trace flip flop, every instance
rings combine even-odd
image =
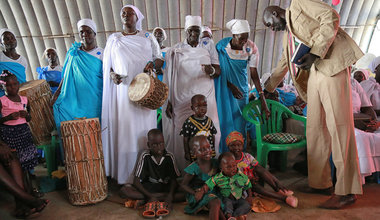
[[[145,205],[144,210],[142,214],[144,218],[155,218],[156,210],[156,202],[150,202],[146,204]]]
[[[168,204],[165,202],[157,202],[157,208],[156,215],[157,217],[161,217],[162,215],[162,217],[167,216],[170,212],[168,208]]]

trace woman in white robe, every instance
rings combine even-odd
[[[220,74],[219,59],[214,43],[209,38],[199,39],[201,28],[201,18],[198,16],[187,16],[185,26],[187,37],[184,41],[175,45],[167,52],[165,57],[166,65],[163,82],[169,86],[169,93],[168,102],[162,107],[167,112],[163,114],[163,132],[168,151],[172,152],[175,156],[179,169],[182,170],[187,166],[189,162],[185,160],[183,137],[179,134],[185,120],[194,113],[191,108],[191,98],[197,94],[201,94],[205,96],[207,100],[207,111],[206,115],[211,118],[218,133],[215,136],[215,149],[217,156],[220,137],[220,132],[216,101],[215,97],[214,78]]]
[[[144,17],[137,7],[130,5],[125,5],[122,9],[120,13],[124,28],[123,33],[114,33],[108,38],[104,53],[103,64],[104,79],[103,84],[102,128],[102,136],[106,174],[117,180],[119,184],[133,183],[133,171],[138,154],[142,150],[146,148],[146,136],[149,130],[156,127],[156,111],[140,106],[130,101],[128,95],[128,91],[129,85],[135,76],[148,68],[154,66],[150,64],[157,59],[162,59],[160,49],[156,40],[152,34],[141,30],[141,23]]]
[[[355,120],[355,133],[356,143],[358,151],[358,155],[360,168],[360,172],[362,177],[362,183],[365,184],[365,179],[364,177],[372,175],[372,173],[380,171],[380,148],[378,147],[380,142],[380,128],[372,132],[364,131],[368,129],[360,127],[359,121]],[[357,114],[361,112],[365,112],[373,118],[377,118],[374,112],[370,101],[365,92],[359,83],[355,79],[351,79],[352,97],[353,108],[354,118],[356,118]]]

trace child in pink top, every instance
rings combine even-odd
[[[21,165],[24,171],[32,170],[38,163],[37,156],[37,150],[34,144],[30,129],[27,123],[32,119],[29,113],[30,107],[26,97],[18,95],[19,87],[19,82],[16,76],[5,69],[0,76],[0,84],[5,91],[6,95],[1,97],[0,98],[0,110],[1,114],[0,123],[0,137],[10,148],[15,150]]]

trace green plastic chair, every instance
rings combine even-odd
[[[158,126],[162,119],[162,109],[159,109],[158,107],[157,112],[157,126]]]
[[[301,148],[306,147],[306,138],[298,142],[289,144],[275,144],[263,141],[262,137],[268,134],[273,133],[284,132],[283,128],[284,126],[284,119],[291,118],[298,120],[303,122],[305,126],[305,137],[306,135],[306,117],[301,116],[297,115],[292,112],[286,107],[280,103],[276,101],[271,100],[267,100],[268,109],[270,110],[271,114],[267,121],[265,114],[261,110],[261,104],[260,100],[255,100],[246,105],[243,110],[243,117],[248,121],[254,124],[256,131],[256,140],[252,140],[252,144],[256,142],[257,152],[257,156],[256,158],[261,166],[266,167],[268,155],[270,151],[282,151],[281,160],[281,171],[285,171],[287,166],[287,151],[289,150]]]
[[[51,139],[50,143],[48,143],[42,144],[37,146],[37,149],[42,149],[44,152],[46,161],[47,169],[47,174],[50,178],[52,172],[56,170],[57,170],[56,154],[56,150],[59,146],[59,142],[57,139],[57,133],[53,131],[51,135]]]

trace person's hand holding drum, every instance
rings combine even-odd
[[[113,81],[116,85],[119,85],[122,81],[123,76],[122,78],[122,76],[114,72],[110,72],[110,76]]]

